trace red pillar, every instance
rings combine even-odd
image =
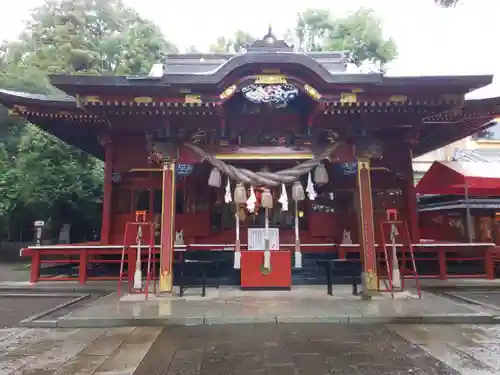
[[[39,281],[40,275],[41,262],[40,261],[40,252],[36,250],[32,252],[32,262],[30,276],[30,283],[36,283]]]
[[[101,238],[101,243],[105,244],[109,244],[109,241],[111,218],[112,185],[113,161],[114,149],[113,144],[109,138],[104,141],[105,152],[104,169],[104,191],[103,198],[102,215]]]
[[[175,229],[175,162],[169,161],[165,161],[163,168],[163,179],[162,202],[161,233],[160,273],[160,292],[171,292],[173,288],[173,261],[174,251]]]
[[[377,267],[376,260],[375,235],[375,230],[373,208],[371,183],[370,172],[370,160],[358,158],[357,169],[357,183],[359,196],[360,226],[360,242],[362,250],[363,270],[363,292],[364,296],[369,296],[378,291]]]

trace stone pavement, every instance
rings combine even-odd
[[[457,374],[451,369],[417,347],[410,344],[397,334],[382,326],[315,324],[246,324],[248,325],[204,326],[179,328],[170,327],[165,329],[137,369],[135,375],[166,375],[183,374],[212,375],[216,374],[261,375],[269,374],[288,375],[314,375],[337,374],[341,375],[424,374]]]
[[[16,296],[2,296],[0,293],[0,328],[7,328],[18,324],[21,320],[50,309],[54,307],[70,300],[70,297],[62,297],[55,295],[46,297],[29,295],[25,297],[20,295]]]
[[[25,264],[21,263],[0,263],[0,283],[7,282],[21,282],[29,279],[30,270]]]
[[[491,375],[500,373],[500,328],[495,326],[453,325],[397,325],[391,326],[373,325],[303,324],[264,324],[239,324],[204,326],[135,327],[71,329],[35,329],[13,328],[0,330],[0,375],[222,375],[226,374],[251,375],[321,375],[330,374],[353,375]]]
[[[0,375],[55,375],[129,374],[133,373],[161,331],[161,328],[145,327],[138,328],[130,327],[107,329],[57,330],[43,329],[27,329],[15,328],[0,330]]]
[[[290,291],[278,291],[246,292],[232,288],[209,289],[206,298],[199,296],[199,290],[193,289],[183,298],[176,296],[151,296],[146,302],[143,295],[130,295],[120,298],[114,293],[60,318],[53,322],[54,327],[68,328],[75,327],[98,327],[183,324],[188,325],[203,324],[291,322],[370,323],[386,324],[391,323],[440,323],[449,324],[468,323],[485,324],[497,322],[496,317],[500,312],[458,302],[430,293],[424,293],[422,300],[415,297],[414,293],[404,294],[399,298],[391,299],[389,295],[366,301],[350,294],[350,288],[340,286],[334,289],[334,296],[327,296],[323,287],[298,287]]]
[[[417,346],[446,364],[447,365],[465,375],[481,375],[500,374],[500,326],[490,326],[462,325],[458,326],[450,325],[396,325],[389,328],[398,333],[410,343]]]
[[[458,290],[443,292],[447,295],[453,297],[475,304],[484,306],[489,308],[500,312],[500,290],[462,290],[458,289]]]

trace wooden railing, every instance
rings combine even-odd
[[[30,282],[35,283],[41,281],[58,281],[77,280],[82,284],[90,280],[117,280],[119,276],[101,275],[89,275],[88,270],[90,264],[117,264],[117,269],[121,260],[122,245],[101,245],[91,243],[87,244],[38,246],[31,246],[20,250],[20,256],[32,258],[31,264]],[[419,275],[420,278],[437,278],[443,280],[451,278],[494,278],[495,261],[500,261],[500,249],[491,243],[433,243],[413,244],[417,262],[435,262],[438,266],[438,272],[431,274]],[[347,259],[351,261],[360,261],[360,244],[328,244],[301,244],[305,254],[308,249],[318,252],[316,248],[324,248],[326,253],[336,254],[339,259]],[[475,274],[449,274],[447,265],[448,261],[470,262],[479,261],[484,263],[484,272]],[[74,276],[41,276],[41,266],[47,264],[61,264],[78,265],[78,273]],[[186,251],[196,250],[233,252],[234,244],[192,244],[192,245],[175,246],[175,253],[179,256]],[[137,253],[137,246],[127,246],[126,251],[126,261],[129,281],[132,280]],[[281,244],[279,248],[287,248],[293,253],[294,244]],[[142,256],[144,262],[147,258],[147,248],[143,247]],[[399,258],[401,257],[403,245],[397,244]],[[377,251],[382,255],[384,251],[377,245]],[[156,254],[159,254],[159,246],[156,246]],[[347,255],[355,255],[354,259]],[[241,245],[244,250],[246,245]]]

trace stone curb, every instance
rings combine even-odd
[[[57,320],[53,319],[42,319],[50,314],[79,302],[91,296],[88,294],[61,294],[54,293],[49,296],[54,297],[62,297],[72,298],[60,304],[24,319],[20,321],[19,325],[30,328],[54,328],[57,324]],[[17,298],[23,294],[16,294]],[[41,297],[41,294],[38,294],[37,297]]]
[[[499,306],[480,301],[470,297],[464,296],[451,292],[443,292],[444,295],[463,301],[474,305],[481,306],[489,308],[493,310],[500,310]]]
[[[393,324],[440,324],[444,325],[453,324],[500,324],[500,316],[474,313],[470,314],[427,315],[417,316],[387,316],[383,317],[371,316],[318,316],[314,317],[300,316],[276,316],[238,317],[221,317],[199,316],[172,318],[159,317],[117,318],[112,317],[106,318],[64,317],[54,320],[29,321],[29,327],[36,328],[103,328],[137,326],[158,326],[181,325],[187,326],[196,325],[239,324],[248,324],[271,323],[279,324],[296,323],[320,323],[343,324],[370,324],[374,325]]]

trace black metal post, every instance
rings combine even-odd
[[[180,268],[179,283],[180,293],[180,297],[182,297],[184,293],[185,288],[184,271],[185,263],[184,256],[181,255]]]
[[[331,274],[332,268],[332,262],[328,260],[326,269],[327,271],[327,294],[331,296],[333,295],[332,280]]]

